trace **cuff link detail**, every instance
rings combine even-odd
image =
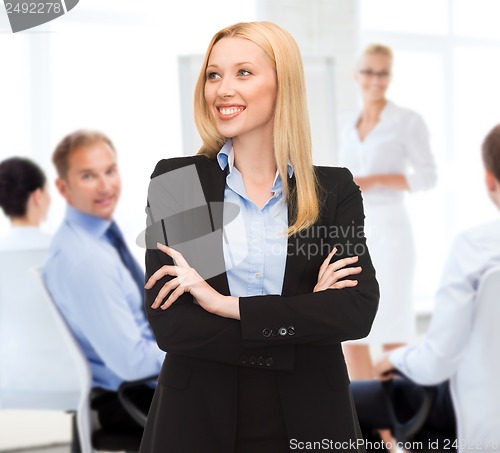
[[[271,337],[272,336],[274,337],[279,335],[280,336],[291,336],[295,335],[295,327],[290,325],[287,329],[287,327],[273,328],[267,328],[267,327],[262,330],[262,335],[267,338]]]

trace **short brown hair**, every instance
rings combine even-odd
[[[116,150],[111,140],[104,134],[98,131],[86,130],[77,130],[63,138],[56,147],[52,156],[52,161],[56,168],[57,173],[60,178],[66,178],[69,167],[69,158],[72,152],[77,149],[95,144],[99,142],[105,142],[116,154]]]
[[[484,140],[482,146],[482,155],[485,167],[489,170],[498,181],[500,181],[500,124],[498,124],[490,131]]]

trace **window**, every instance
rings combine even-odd
[[[500,92],[496,89],[500,75],[500,33],[496,20],[500,15],[500,2],[493,0],[398,0],[360,0],[360,40],[363,45],[372,42],[382,42],[391,46],[395,53],[394,77],[389,96],[396,103],[413,109],[422,114],[431,132],[431,143],[439,169],[439,186],[430,192],[408,196],[418,254],[416,281],[417,308],[423,310],[431,309],[434,295],[452,239],[460,231],[493,218],[498,215],[485,195],[480,154],[480,145],[486,133],[499,121]]]
[[[454,31],[457,37],[481,38],[492,39],[500,39],[500,28],[498,25],[498,20],[500,13],[500,2],[497,0],[454,0],[453,5],[453,23]]]
[[[448,34],[448,0],[361,0],[360,16],[362,30],[376,30],[385,32],[426,34],[443,35]]]
[[[29,44],[27,40],[16,39],[16,35],[5,33],[0,33],[0,59],[4,68],[0,72],[0,123],[3,127],[0,136],[0,160],[16,155],[31,157],[31,128],[30,101],[31,88],[29,75],[29,62],[26,57],[29,50]],[[7,230],[8,223],[4,216],[0,214],[0,234]]]
[[[37,32],[18,34],[0,33],[0,56],[3,62],[8,62],[8,70],[0,71],[0,119],[5,126],[0,137],[0,159],[13,154],[29,155],[42,165],[52,182],[55,176],[50,159],[54,147],[65,134],[80,128],[98,129],[109,135],[116,145],[123,182],[123,193],[116,215],[128,238],[136,237],[145,226],[144,208],[150,174],[158,160],[182,154],[180,115],[180,102],[192,103],[192,94],[186,99],[180,99],[178,74],[178,55],[192,52],[203,53],[212,35],[222,27],[243,20],[256,20],[256,1],[251,0],[242,4],[228,0],[219,0],[215,3],[190,0],[175,3],[168,2],[125,0],[86,0],[80,2],[72,11],[54,21],[37,28]],[[64,202],[51,187],[53,202],[46,227],[51,232],[57,228],[64,213]],[[6,229],[7,222],[1,215],[0,234]],[[135,250],[142,262],[142,250]]]

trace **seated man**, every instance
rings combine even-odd
[[[93,387],[102,389],[99,397],[93,400],[93,406],[97,410],[101,424],[107,429],[138,428],[121,406],[115,392],[122,382],[134,380],[158,374],[165,355],[158,347],[146,319],[143,307],[144,289],[144,275],[137,262],[133,259],[113,218],[113,214],[119,198],[121,185],[116,159],[116,151],[111,141],[101,133],[89,131],[76,131],[63,139],[56,148],[52,158],[59,176],[55,184],[67,203],[65,219],[54,237],[44,269],[44,279],[52,297],[65,318],[88,359],[93,374]],[[154,390],[146,385],[136,391],[132,398],[147,413]]]
[[[444,431],[453,432],[456,428],[453,407],[446,381],[454,377],[463,352],[467,345],[472,328],[475,311],[475,299],[480,280],[488,270],[500,264],[500,222],[496,221],[475,228],[460,235],[453,244],[436,298],[435,309],[429,329],[421,345],[404,347],[385,353],[375,364],[376,376],[383,380],[392,377],[391,370],[397,369],[404,375],[416,383],[422,385],[438,385],[436,401],[425,426],[434,431]],[[382,399],[382,384],[378,381],[353,382],[352,389],[362,429],[367,432],[372,429],[391,428],[389,418]],[[486,185],[490,199],[500,209],[500,124],[485,137],[482,148]],[[421,397],[418,393],[418,386],[406,380],[395,379],[395,409],[404,417],[419,405]],[[499,367],[498,362],[489,364],[482,369],[470,370],[475,373],[489,373],[488,367]],[[477,412],[466,417],[481,417],[481,408],[477,408]]]

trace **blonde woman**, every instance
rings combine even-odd
[[[344,345],[351,380],[373,378],[372,366],[369,349],[369,344],[382,344],[385,351],[399,347],[412,339],[414,328],[414,318],[412,298],[415,253],[410,222],[405,203],[405,194],[434,187],[436,180],[436,168],[430,148],[428,130],[420,115],[408,109],[400,107],[387,99],[386,93],[391,81],[393,54],[389,47],[375,43],[366,48],[359,59],[355,77],[363,102],[362,110],[348,128],[344,137],[341,153],[341,163],[351,170],[363,194],[366,218],[366,234],[380,286],[380,306],[370,334],[362,340]]]
[[[363,235],[363,210],[360,192],[348,170],[313,166],[302,62],[298,47],[289,33],[271,22],[237,23],[218,32],[210,42],[195,90],[195,120],[204,144],[197,156],[159,161],[153,174],[148,196],[147,265],[146,302],[150,322],[160,347],[167,352],[140,449],[141,453],[187,452],[222,453],[284,453],[305,446],[307,442],[326,442],[345,451],[363,451],[340,342],[362,337],[368,333],[378,305],[378,287]],[[157,241],[170,244],[152,248]]]

